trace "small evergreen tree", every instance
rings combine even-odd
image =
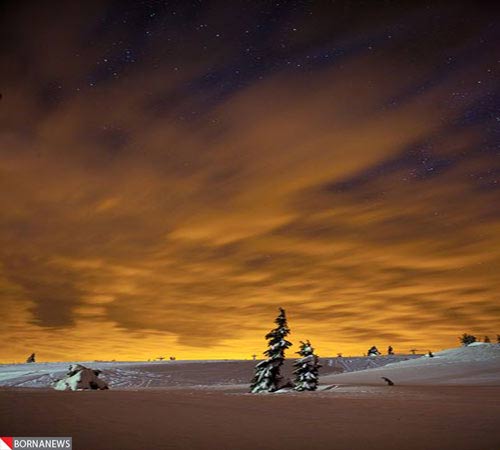
[[[275,320],[276,328],[270,331],[265,337],[268,341],[268,348],[264,353],[268,358],[255,366],[255,375],[251,382],[250,393],[268,392],[273,392],[279,389],[279,384],[282,378],[280,372],[285,356],[285,350],[289,348],[292,344],[284,338],[290,333],[287,323],[286,314],[284,309],[280,308],[280,313]]]
[[[376,356],[381,355],[380,351],[378,350],[376,346],[372,346],[368,351],[368,356]]]
[[[491,341],[489,337],[490,336],[485,335],[487,336],[484,336],[484,343],[491,343]]]
[[[477,341],[477,338],[474,336],[467,333],[465,333],[460,337],[459,338],[460,342],[465,346],[469,345]]]
[[[321,366],[318,362],[318,356],[314,354],[314,350],[309,341],[304,342],[300,341],[300,349],[297,353],[302,357],[294,363],[295,385],[294,389],[298,391],[315,391],[317,388],[319,375],[318,373]]]

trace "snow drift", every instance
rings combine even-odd
[[[423,356],[419,358],[385,365],[386,366],[356,372],[325,376],[321,378],[322,383],[334,384],[377,385],[385,385],[385,381],[381,377],[388,377],[397,385],[500,385],[500,345],[496,344],[480,343],[435,353],[434,357]]]

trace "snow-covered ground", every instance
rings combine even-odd
[[[499,418],[500,376],[500,345],[477,345],[438,352],[435,358],[422,357],[399,362],[390,357],[360,358],[321,358],[320,381],[323,385],[319,392],[292,392],[276,395],[253,395],[248,393],[249,382],[253,374],[254,361],[87,362],[83,365],[103,369],[102,377],[112,385],[109,391],[61,392],[50,389],[17,389],[4,387],[48,387],[51,380],[66,373],[69,363],[49,363],[0,365],[0,417],[0,428],[15,436],[72,436],[79,448],[97,450],[151,448],[206,450],[218,449],[263,450],[343,449],[356,450],[500,450]],[[383,367],[335,375],[338,371],[388,363]],[[369,385],[381,383],[380,376],[388,376],[397,384],[393,387]],[[292,360],[287,360],[284,372],[290,376]]]
[[[87,361],[71,363],[67,362],[55,362],[28,364],[6,364],[0,365],[0,386],[9,387],[36,387],[45,388],[51,386],[53,382],[63,377],[71,364],[80,364],[89,368],[102,370],[101,377],[107,381],[114,388],[138,388],[159,387],[171,384],[175,385],[178,383],[168,383],[173,373],[181,371],[188,373],[192,371],[193,365],[205,367],[212,364],[228,364],[237,361],[190,361],[118,362]],[[186,381],[189,384],[189,375]]]
[[[333,368],[335,373],[347,373],[360,371],[368,369],[376,368],[391,364],[413,359],[419,358],[423,355],[413,355],[387,355],[372,357],[347,357],[325,358],[321,358],[321,363],[323,366],[322,373],[325,374],[325,367]]]
[[[396,356],[321,358],[320,381],[321,385],[344,384],[384,385],[382,376],[390,378],[397,385],[435,384],[444,385],[500,385],[500,344],[476,344],[471,346],[452,349],[436,353],[434,358],[410,355]],[[207,361],[119,362],[79,362],[87,367],[102,370],[101,378],[108,382],[111,388],[132,390],[152,388],[213,388],[221,389],[232,388],[247,389],[252,376],[256,362],[247,360],[214,360]],[[9,364],[0,365],[0,387],[46,388],[65,375],[71,362],[57,363]],[[285,376],[291,376],[291,364],[294,360],[287,360],[283,372]]]
[[[75,362],[90,368],[103,370],[100,377],[107,381],[112,389],[174,388],[187,387],[218,387],[241,385],[247,386],[252,378],[256,361],[242,360],[209,360],[179,361],[131,362]],[[36,387],[45,388],[51,386],[54,381],[64,377],[71,363],[67,362],[59,363],[13,364],[0,365],[0,386],[9,387]],[[384,356],[373,358],[362,357],[342,358],[321,358],[320,361],[323,366],[320,373],[323,375],[355,371],[379,366],[416,357],[412,355]],[[291,360],[286,360],[283,372],[285,376],[292,376]]]
[[[456,348],[437,352],[433,358],[426,356],[411,360],[388,364],[385,366],[352,373],[334,374],[322,377],[322,382],[330,384],[356,384],[381,385],[386,383],[381,377],[386,377],[390,379],[397,385],[416,385],[420,384],[431,385],[500,385],[500,345],[494,344],[477,343],[464,347]]]

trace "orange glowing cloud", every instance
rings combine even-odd
[[[360,353],[373,344],[394,346],[398,351],[444,347],[455,344],[457,334],[468,331],[480,334],[498,333],[500,240],[498,169],[483,144],[485,122],[458,127],[456,123],[490,89],[486,82],[468,90],[468,97],[453,101],[464,83],[473,83],[488,61],[447,74],[431,84],[434,67],[417,67],[390,46],[375,54],[363,50],[331,66],[307,72],[278,71],[252,82],[208,106],[209,92],[185,90],[186,80],[195,79],[214,63],[215,57],[196,61],[177,55],[182,74],[165,64],[133,70],[123,80],[68,95],[51,108],[38,104],[30,76],[9,79],[9,93],[1,103],[0,162],[0,300],[4,317],[0,336],[13,344],[0,355],[7,362],[36,350],[42,359],[135,359],[174,353],[179,358],[247,357],[260,351],[278,305],[287,309],[294,340],[309,338],[321,354]],[[41,77],[61,72],[75,80],[82,67],[68,68],[55,58],[38,62]],[[101,52],[99,46],[80,56],[83,67]],[[64,41],[59,52],[69,52]],[[185,115],[201,110],[187,121]]]

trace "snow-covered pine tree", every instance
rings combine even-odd
[[[476,336],[468,334],[469,333],[465,333],[460,337],[459,338],[460,342],[465,346],[467,346],[477,341],[477,340]]]
[[[295,385],[294,389],[298,391],[313,391],[317,389],[319,374],[319,369],[321,366],[318,361],[318,356],[314,354],[314,350],[309,341],[304,342],[302,340],[300,344],[300,349],[297,353],[302,357],[294,363]]]
[[[280,369],[283,364],[285,356],[285,350],[289,348],[292,344],[284,338],[290,333],[287,323],[286,314],[284,309],[280,307],[280,313],[275,320],[276,328],[270,331],[265,337],[268,341],[268,348],[264,353],[268,358],[255,366],[255,375],[251,382],[250,393],[269,392],[273,392],[279,389],[279,384],[282,378],[280,373]]]

